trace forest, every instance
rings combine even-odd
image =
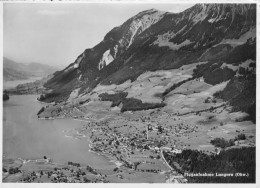
[[[226,101],[232,106],[233,106],[233,110],[234,112],[238,111],[242,111],[248,113],[249,115],[245,120],[249,120],[255,123],[256,121],[256,75],[249,71],[244,71],[246,72],[238,77],[236,77],[232,78],[225,88],[224,90],[216,92],[213,97],[220,98],[221,98]],[[243,69],[240,69],[241,73]]]
[[[130,111],[135,111],[146,110],[151,109],[164,107],[167,104],[163,103],[144,103],[140,100],[135,98],[127,98],[125,97],[129,94],[125,92],[118,92],[120,93],[112,94],[103,93],[99,95],[102,101],[110,101],[112,102],[111,107],[119,106],[122,102],[122,105],[121,112]]]
[[[219,147],[223,149],[227,147],[233,146],[235,145],[235,141],[243,140],[247,139],[246,138],[245,134],[241,134],[243,133],[240,134],[235,137],[235,139],[226,140],[223,138],[216,138],[210,141],[210,143],[216,147]]]

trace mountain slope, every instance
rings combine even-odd
[[[3,80],[6,81],[21,80],[25,80],[29,78],[28,75],[27,75],[24,73],[19,72],[13,69],[8,68],[4,68],[3,71]]]
[[[98,83],[107,84],[121,84],[129,79],[133,81],[140,75],[146,71],[163,70],[178,68],[186,64],[194,63],[200,61],[210,61],[212,65],[215,61],[222,61],[228,64],[237,64],[243,60],[251,59],[255,60],[256,14],[256,6],[253,4],[198,4],[178,14],[163,12],[153,9],[141,12],[128,20],[120,26],[111,30],[98,45],[91,49],[86,49],[75,61],[62,71],[57,72],[53,78],[47,82],[46,87],[52,89],[57,96],[62,95],[63,99],[68,97],[73,90],[80,88],[80,93],[89,93]],[[243,51],[243,54],[239,52]]]
[[[203,78],[206,84],[215,85],[231,80],[236,80],[242,77],[243,83],[248,83],[248,78],[253,86],[255,82],[255,68],[252,72],[252,67],[256,67],[256,8],[255,4],[198,4],[178,14],[163,12],[153,9],[141,12],[128,20],[120,26],[113,29],[105,36],[103,41],[91,49],[86,49],[76,60],[76,61],[63,70],[56,73],[54,77],[45,84],[45,87],[52,89],[52,93],[42,97],[42,101],[49,102],[55,101],[58,102],[66,101],[75,90],[78,95],[83,95],[95,90],[96,86],[104,85],[123,84],[129,80],[133,83],[129,87],[134,86],[136,80],[148,71],[185,69],[185,65],[194,64],[198,63],[192,70],[191,74],[187,75],[189,79],[183,77],[180,83],[174,81],[167,84],[166,88],[161,86],[168,93],[178,86],[180,86],[190,80]],[[254,122],[255,104],[255,90],[249,93],[250,102],[241,106],[238,102],[240,97],[245,95],[246,86],[240,91],[241,95],[234,95],[233,92],[238,91],[228,84],[220,97],[232,104],[236,110],[240,110],[250,113]],[[240,67],[244,67],[245,70],[251,70],[247,75],[241,73]],[[226,98],[224,93],[232,91],[232,98]],[[152,101],[162,102],[162,100],[155,99],[151,94]],[[139,93],[141,97],[143,93]]]
[[[58,70],[54,67],[51,67],[51,66],[33,62],[28,64],[18,63],[5,57],[3,57],[3,76],[5,81],[18,80],[25,80],[29,78],[30,77],[36,76],[39,77],[46,76],[53,73]]]
[[[5,81],[20,80],[24,80],[28,79],[28,78],[33,75],[29,75],[23,71],[21,71],[21,65],[11,60],[4,57],[3,60],[3,80]]]

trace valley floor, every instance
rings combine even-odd
[[[61,118],[72,118],[86,122],[85,126],[77,132],[79,137],[83,136],[90,139],[90,143],[91,151],[104,155],[117,162],[119,167],[117,176],[119,179],[114,179],[110,177],[104,178],[110,182],[160,182],[183,183],[187,182],[186,178],[172,169],[167,163],[162,155],[162,151],[173,153],[179,153],[186,149],[194,149],[202,151],[207,154],[215,154],[219,152],[221,148],[216,149],[210,142],[214,138],[234,139],[239,134],[245,134],[247,139],[238,141],[233,146],[225,149],[247,147],[255,147],[255,124],[249,121],[239,121],[238,117],[244,116],[242,112],[231,113],[229,106],[223,103],[215,104],[215,109],[207,108],[203,110],[193,111],[189,113],[170,113],[167,108],[143,111],[120,113],[118,108],[109,109],[110,102],[96,101],[84,106],[64,106],[62,112],[56,117]]]
[[[177,154],[186,149],[198,150],[209,155],[217,154],[224,148],[219,148],[212,145],[211,141],[216,138],[223,138],[227,140],[235,139],[240,134],[245,135],[246,139],[235,141],[233,146],[227,147],[225,149],[248,147],[255,147],[256,125],[250,121],[243,121],[247,114],[240,111],[234,112],[229,104],[220,99],[213,98],[213,94],[224,89],[228,81],[215,85],[206,84],[202,78],[193,79],[192,74],[193,70],[198,64],[185,65],[183,68],[166,71],[147,72],[142,75],[134,82],[126,82],[120,85],[98,86],[90,93],[78,96],[73,94],[66,102],[50,104],[46,106],[43,112],[39,114],[38,118],[42,119],[65,118],[71,118],[86,122],[82,129],[78,131],[76,136],[82,138],[89,139],[91,151],[107,156],[111,160],[116,161],[118,168],[113,169],[114,176],[108,174],[104,179],[110,182],[162,182],[183,183],[188,182],[186,178],[172,169],[162,155],[163,151],[173,154]],[[127,98],[135,98],[147,103],[159,103],[163,101],[167,105],[162,108],[130,112],[132,111],[121,112],[122,104],[111,108],[111,101],[101,101],[98,95],[103,93],[114,94],[120,92],[128,92]],[[179,86],[168,91],[166,96],[161,99],[162,92],[170,88],[173,83]]]
[[[57,182],[61,181],[78,182],[106,182],[121,183],[132,182],[161,183],[165,182],[172,183],[184,183],[188,181],[183,175],[178,173],[169,166],[162,155],[162,151],[173,153],[179,153],[185,149],[196,149],[209,154],[217,153],[216,149],[210,142],[213,138],[222,137],[226,139],[234,139],[236,135],[242,133],[246,135],[247,140],[238,141],[234,147],[255,146],[255,125],[248,121],[239,122],[236,118],[242,115],[239,113],[230,113],[227,105],[220,105],[213,110],[209,109],[200,112],[182,113],[171,113],[165,109],[156,109],[144,111],[120,113],[117,107],[111,110],[109,106],[110,102],[96,101],[84,106],[64,106],[62,112],[57,115],[57,111],[52,111],[51,115],[46,115],[48,110],[44,112],[47,118],[73,118],[76,120],[84,121],[87,123],[81,129],[71,135],[80,139],[89,139],[91,151],[105,156],[116,163],[115,169],[95,169],[96,174],[88,172],[85,167],[77,167],[69,165],[62,165],[47,163],[39,164],[35,162],[24,163],[20,164],[17,160],[11,165],[18,166],[22,173],[18,173],[13,175],[3,174],[3,182],[31,181],[34,182]],[[86,175],[80,175],[84,171]],[[7,165],[4,160],[4,167]]]

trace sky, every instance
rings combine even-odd
[[[93,47],[104,39],[105,34],[115,27],[120,25],[131,17],[142,11],[153,8],[163,11],[180,12],[192,6],[193,4],[161,4],[155,3],[153,4],[135,3],[52,3],[5,3],[3,7],[4,12],[3,21],[3,55],[8,58],[21,63],[26,63],[35,62],[64,67],[73,62],[85,49]]]

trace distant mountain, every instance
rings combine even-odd
[[[25,80],[29,78],[30,77],[35,77],[33,76],[39,77],[43,77],[53,73],[58,70],[56,68],[48,65],[37,63],[30,63],[26,64],[22,63],[18,63],[5,57],[3,59],[3,73],[4,81],[21,80]]]
[[[25,80],[29,78],[27,74],[23,72],[19,72],[13,69],[8,68],[4,68],[3,71],[3,77],[4,81],[22,80]]]
[[[13,61],[9,59],[4,57],[3,60],[3,80],[6,81],[20,80],[24,80],[28,79],[28,78],[33,75],[28,75],[26,72],[22,71],[22,65]]]
[[[39,63],[33,62],[32,63],[26,64],[28,68],[29,71],[38,72],[43,72],[47,74],[50,74],[58,70],[57,69],[57,68],[47,65]]]

